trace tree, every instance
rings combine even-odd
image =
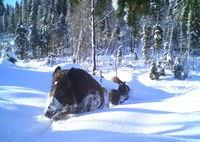
[[[3,30],[2,18],[5,10],[3,2],[3,0],[0,0],[0,32],[4,31]]]
[[[153,6],[159,3],[159,0],[118,0],[117,5],[118,3],[118,8],[116,12],[118,18],[119,17],[123,17],[125,16],[124,13],[126,8],[127,21],[128,25],[132,27],[134,30],[139,29],[139,25],[138,23],[139,21],[138,16],[140,16],[150,14],[156,11],[152,11]]]
[[[94,0],[91,0],[91,39],[92,53],[91,52],[92,56],[92,67],[93,75],[95,75],[95,72],[97,68],[96,65],[96,50],[95,35],[95,21],[94,17],[95,19],[94,12]]]
[[[142,52],[145,64],[146,63],[148,63],[150,58],[150,49],[151,45],[150,44],[150,40],[151,28],[149,27],[145,24],[143,27],[142,38],[143,45],[142,48]]]
[[[51,33],[52,33],[53,47],[53,51],[54,49],[55,54],[59,55],[63,55],[64,53],[64,49],[68,48],[68,27],[65,21],[65,18],[63,13],[62,12],[59,18],[59,21],[57,22],[53,25]]]
[[[49,48],[48,47],[49,39],[48,32],[46,26],[44,27],[40,30],[39,38],[40,36],[39,41],[39,43],[41,52],[41,56],[44,57],[48,56]]]
[[[39,53],[38,54],[39,50],[38,49],[39,41],[38,37],[39,37],[38,33],[37,24],[37,4],[35,0],[32,0],[32,6],[30,16],[31,25],[30,26],[29,41],[29,48],[30,48],[32,52],[32,56],[34,57],[38,57]]]
[[[0,16],[3,16],[5,9],[3,2],[3,0],[0,0]]]
[[[8,23],[9,25],[8,20],[7,15],[8,14],[4,13],[3,18],[3,32],[6,32],[8,29]]]
[[[18,1],[16,1],[15,6],[14,12],[15,18],[14,16],[15,20],[15,23],[20,23],[21,21],[20,22],[21,18],[21,7]]]
[[[11,21],[9,26],[9,30],[11,33],[15,33],[16,24],[15,21],[15,16],[14,18],[15,14],[14,16],[14,11],[12,11],[11,16]]]
[[[24,26],[23,26],[21,22],[17,25],[17,26],[15,34],[16,34],[15,41],[14,41],[16,49],[16,56],[17,54],[18,58],[23,59],[27,58],[28,49],[27,45],[28,41],[27,37],[28,35],[28,29]]]
[[[39,43],[41,52],[41,56],[43,57],[48,56],[49,50],[49,36],[50,38],[49,30],[52,28],[48,28],[48,5],[46,0],[43,1],[42,0],[40,6],[39,4],[37,22],[39,34]]]
[[[28,23],[28,5],[27,0],[23,0],[22,3],[22,21],[26,26]]]
[[[29,26],[31,25],[30,15],[31,17],[32,5],[32,1],[34,0],[27,0],[27,14],[28,18],[27,16],[28,20],[27,23],[28,21],[27,26]]]
[[[181,44],[181,51],[183,48],[183,53],[186,48],[187,51],[191,51],[193,47],[198,47],[198,41],[199,41],[198,37],[200,30],[199,24],[200,20],[199,21],[199,16],[200,8],[199,10],[200,4],[200,2],[197,0],[182,0],[182,2],[179,2],[179,8],[177,14],[177,16],[181,26],[182,39]],[[184,42],[185,41],[187,42]]]
[[[157,26],[154,26],[154,51],[156,52],[157,56],[157,61],[159,61],[159,52],[162,46],[163,34],[162,36],[163,31],[161,27],[159,25],[155,25]]]
[[[182,76],[182,74],[184,70],[183,65],[181,62],[181,58],[177,58],[177,59],[174,64],[173,67],[174,77],[178,79],[182,79],[183,74]]]
[[[96,7],[97,5],[99,9],[96,8],[95,10],[95,1],[93,0],[91,0],[90,6],[91,5],[90,9],[91,17],[91,42],[92,54],[91,52],[92,56],[92,67],[93,75],[95,75],[95,72],[97,68],[96,63],[96,49],[95,34],[95,11],[98,10],[97,14],[98,13],[102,13],[103,9],[104,10],[107,3],[111,1],[107,0],[100,0],[102,1],[98,0],[96,3]]]
[[[66,16],[67,8],[67,0],[55,0],[56,10],[59,16],[62,12],[64,15],[65,16]]]
[[[177,54],[181,61],[181,63],[183,67],[184,74],[184,78],[186,78],[188,75],[189,70],[188,59],[189,54],[194,48],[198,48],[199,44],[199,35],[200,29],[199,22],[199,15],[200,9],[199,11],[200,3],[198,0],[191,0],[193,1],[185,0],[181,0],[183,1],[176,0],[176,11],[174,12],[176,23],[177,24],[179,28],[176,30],[178,34],[178,43]]]
[[[151,80],[158,80],[159,79],[159,75],[158,68],[155,62],[153,61],[152,63],[151,61],[150,68],[149,76]]]
[[[29,47],[32,52],[32,57],[36,58],[36,56],[37,58],[39,54],[38,51],[39,53],[38,44],[39,46],[38,32],[36,23],[34,23],[30,26],[29,41]]]

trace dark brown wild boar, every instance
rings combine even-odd
[[[92,111],[103,107],[104,105],[104,94],[103,90],[101,86],[92,76],[82,69],[72,68],[68,70],[61,70],[60,66],[55,69],[55,70],[53,74],[52,87],[49,94],[45,110],[45,116],[49,118],[58,119],[64,115],[73,114],[84,112]]]

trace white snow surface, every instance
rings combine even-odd
[[[43,60],[18,61],[15,66],[5,62],[1,62],[0,67],[0,142],[67,142],[109,142],[113,141],[118,142],[180,142],[200,142],[200,72],[191,72],[188,80],[178,80],[173,78],[173,74],[167,70],[166,72],[167,76],[161,77],[159,81],[149,79],[148,74],[148,66],[143,64],[138,61],[133,61],[133,55],[126,55],[123,60],[127,64],[118,68],[118,76],[122,81],[126,81],[131,90],[129,99],[122,104],[111,108],[106,107],[100,110],[79,114],[57,121],[46,118],[43,115],[48,94],[50,90],[51,86],[52,73],[57,66],[47,67]],[[100,84],[108,90],[115,89],[118,86],[110,81],[111,77],[115,75],[114,67],[110,65],[112,60],[112,56],[99,57],[98,64],[98,68],[102,70],[104,78]],[[60,64],[62,69],[65,69],[73,67],[86,68],[86,65],[71,64],[68,62]],[[99,82],[99,76],[93,77]]]

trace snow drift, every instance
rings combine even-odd
[[[51,86],[51,78],[54,67],[41,66],[42,62],[31,61],[29,62],[18,62],[16,66],[11,66],[6,63],[0,65],[0,132],[1,142],[53,142],[58,141],[62,142],[66,141],[75,142],[80,141],[84,142],[93,141],[105,142],[110,141],[122,141],[153,142],[157,141],[168,142],[196,142],[200,140],[200,80],[200,74],[194,71],[190,79],[182,81],[174,79],[170,71],[166,72],[167,76],[162,78],[158,81],[153,81],[148,78],[148,67],[137,62],[130,61],[127,57],[127,63],[131,63],[131,67],[121,67],[118,71],[118,76],[130,86],[129,100],[120,105],[110,108],[106,108],[91,112],[83,113],[58,121],[53,121],[44,117],[43,113],[47,96]],[[114,75],[113,68],[106,64],[106,62],[99,63],[104,67],[103,73],[104,77],[103,82],[100,84],[108,89],[117,88],[117,85],[108,80]],[[80,65],[68,64],[61,64],[62,68],[81,67]],[[95,80],[99,81],[99,77],[95,76]]]

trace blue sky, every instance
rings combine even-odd
[[[15,6],[16,1],[21,2],[21,0],[3,0],[4,6],[6,6],[8,4],[14,6]]]

